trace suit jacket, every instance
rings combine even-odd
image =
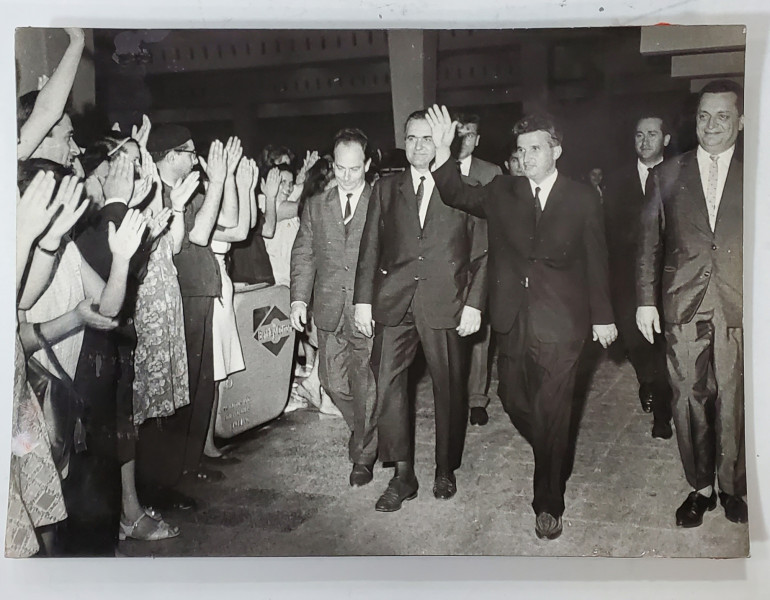
[[[469,175],[463,180],[472,185],[485,185],[494,179],[495,176],[503,174],[500,167],[494,164],[472,156]]]
[[[681,324],[690,322],[697,311],[709,286],[715,286],[729,327],[742,327],[743,312],[742,307],[743,167],[736,153],[732,157],[717,215],[714,232],[711,231],[695,150],[664,162],[653,170],[644,209],[640,252],[637,265],[638,273],[637,293],[639,305],[654,305],[659,291],[662,295],[663,311],[666,323]]]
[[[448,329],[458,326],[464,304],[482,310],[486,301],[486,232],[483,222],[443,204],[435,187],[432,194],[422,230],[420,226],[417,204],[410,169],[405,172],[382,178],[375,184],[370,201],[361,242],[355,286],[354,303],[372,304],[373,320],[387,326],[395,326],[403,319],[413,299],[425,312],[429,326],[435,329]]]
[[[640,181],[636,161],[609,175],[603,203],[605,214],[606,236],[609,258],[610,286],[614,306],[618,317],[634,318],[637,306],[636,289],[636,266],[645,198]]]
[[[586,338],[592,324],[608,324],[614,321],[609,292],[607,255],[601,206],[595,193],[588,187],[558,174],[537,228],[535,224],[535,202],[528,180],[523,177],[499,176],[486,186],[476,187],[463,184],[457,171],[448,161],[432,174],[444,203],[487,219],[489,246],[490,311],[492,327],[501,334],[510,331],[525,298],[529,300],[530,325],[535,336],[543,342],[573,341]]]
[[[290,296],[292,302],[299,301],[309,304],[313,296],[313,314],[316,325],[325,331],[336,331],[344,309],[351,307],[359,249],[372,187],[366,184],[357,204],[356,209],[346,231],[338,191],[336,187],[321,193],[307,200],[300,219],[300,227],[292,250]]]

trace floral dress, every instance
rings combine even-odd
[[[53,460],[44,417],[39,404],[26,380],[26,366],[23,349],[16,335],[12,429],[10,481],[8,511],[6,528],[5,553],[7,557],[28,557],[34,555],[39,549],[34,528],[52,524],[64,520],[67,515],[62,493],[60,477]]]
[[[148,419],[169,416],[179,408],[189,404],[189,383],[182,300],[173,258],[172,237],[167,231],[158,240],[157,246],[150,255],[146,274],[138,290],[134,321],[137,334],[137,343],[134,359],[135,376],[133,385],[134,423],[138,426]]]

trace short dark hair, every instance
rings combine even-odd
[[[478,130],[480,130],[481,123],[481,119],[478,114],[470,113],[457,113],[454,118],[457,122],[463,125],[476,125]]]
[[[115,132],[103,135],[87,147],[80,160],[82,167],[87,177],[92,173],[104,162],[112,159],[114,154],[127,143],[138,143],[128,136],[122,135],[116,135]]]
[[[661,130],[664,135],[670,135],[671,133],[667,119],[661,112],[653,110],[647,110],[639,113],[638,117],[634,123],[634,127],[638,126],[640,121],[646,119],[657,119],[661,121]]]
[[[356,144],[360,145],[365,157],[367,156],[368,142],[368,138],[363,131],[357,128],[343,128],[334,135],[333,148],[334,150],[340,144]]]
[[[744,109],[744,92],[742,86],[733,80],[725,79],[717,79],[706,84],[701,90],[698,96],[698,102],[697,106],[700,106],[703,96],[708,93],[728,93],[733,92],[736,96],[736,106],[740,115],[743,115]]]
[[[409,123],[413,120],[427,120],[427,114],[428,114],[426,109],[422,109],[413,112],[408,116],[405,122],[404,127],[405,132]]]
[[[294,164],[295,158],[294,152],[286,147],[272,144],[268,144],[262,151],[259,158],[258,164],[260,171],[267,173],[272,167],[276,166],[276,162],[283,156],[289,156],[289,164]]]
[[[20,193],[24,193],[31,182],[39,171],[52,172],[56,183],[54,193],[58,190],[58,187],[64,177],[75,174],[71,168],[50,160],[42,158],[32,158],[24,161],[19,161],[17,171],[17,183]]]
[[[549,134],[552,142],[550,146],[560,146],[563,138],[561,131],[557,127],[554,119],[550,115],[542,114],[534,114],[526,115],[515,124],[513,128],[513,134],[515,138],[523,134],[539,131],[543,131]]]

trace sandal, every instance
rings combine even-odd
[[[132,524],[126,524],[121,517],[120,523],[119,540],[123,541],[129,539],[144,541],[157,541],[172,538],[179,535],[180,531],[177,527],[171,526],[161,519],[157,520],[145,512]],[[150,531],[142,531],[141,524],[143,521],[153,527]],[[143,526],[146,529],[148,525]]]

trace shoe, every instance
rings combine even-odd
[[[457,489],[455,476],[453,472],[443,473],[436,472],[436,475],[433,488],[433,493],[435,498],[443,500],[447,500],[453,497],[456,493]]]
[[[655,438],[666,439],[670,439],[673,435],[673,431],[670,422],[654,421],[652,429],[652,437]]]
[[[651,413],[652,409],[652,405],[654,400],[654,391],[653,387],[649,384],[644,383],[639,386],[639,397],[641,405],[643,412],[647,413]]]
[[[732,522],[737,523],[748,523],[748,508],[746,503],[741,497],[727,494],[720,491],[719,496],[720,502],[724,509],[726,518]]]
[[[482,426],[487,424],[489,419],[487,411],[484,407],[472,407],[470,410],[470,424],[475,425]]]
[[[391,479],[386,490],[378,500],[375,506],[375,510],[382,512],[393,512],[398,511],[405,500],[411,500],[417,497],[418,485],[416,478],[409,481],[403,479],[396,476]]]
[[[142,496],[143,500],[147,503],[146,512],[153,518],[160,514],[158,511],[169,510],[194,510],[198,507],[196,500],[172,488],[163,488],[152,491],[154,492]]]
[[[355,463],[352,468],[349,479],[350,486],[355,487],[364,486],[373,480],[373,465],[362,464],[360,463]]]
[[[676,522],[677,526],[688,528],[700,526],[703,520],[704,512],[713,510],[716,506],[716,493],[713,491],[710,497],[704,496],[695,491],[692,491],[682,505],[676,510]]]
[[[536,518],[536,526],[535,530],[536,534],[539,539],[547,539],[552,540],[557,538],[561,535],[563,527],[562,524],[562,516],[556,517],[546,512],[540,512]]]
[[[168,524],[162,520],[158,520],[143,512],[135,522],[130,524],[125,522],[121,517],[120,523],[120,527],[118,536],[121,541],[128,539],[143,541],[157,541],[177,537],[180,533],[179,529]]]

